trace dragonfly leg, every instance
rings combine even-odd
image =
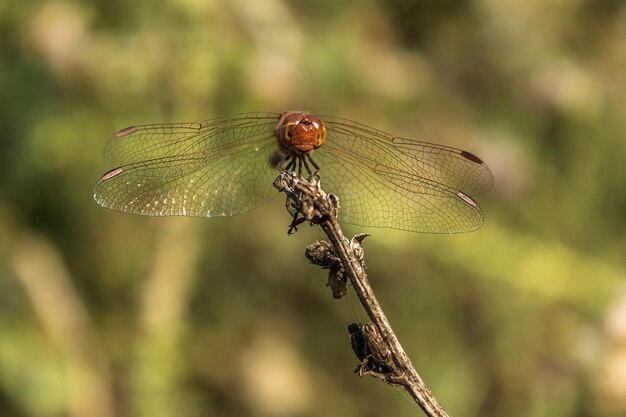
[[[284,159],[286,160],[283,161],[287,161],[288,160],[289,162],[285,168],[283,169],[288,172],[294,169],[296,164],[296,159],[294,155],[291,155]],[[280,166],[282,165],[282,161],[279,165]]]
[[[303,163],[302,156],[298,155],[297,157],[296,155],[297,163],[297,171],[298,177],[302,178],[302,167]]]
[[[291,215],[292,219],[288,229],[288,234],[291,234],[297,231],[297,226],[306,221],[306,219],[301,212],[301,207],[298,202],[291,193],[295,192],[296,182],[298,179],[295,172],[288,171],[288,169],[293,169],[296,164],[295,159],[293,158],[285,169],[277,165],[277,167],[281,172],[274,182],[274,187],[281,191],[286,192],[287,196],[286,195],[285,205],[287,212]]]
[[[306,156],[308,160],[315,169],[315,172],[311,174],[310,170],[309,172],[312,177],[313,175],[318,176],[319,170],[320,172],[320,168],[317,164],[312,157],[310,153],[307,153]]]
[[[290,235],[293,233],[297,232],[297,226],[298,226],[306,221],[306,218],[298,216],[301,214],[297,211],[292,214],[292,221],[288,229],[288,235]]]
[[[298,226],[307,220],[301,212],[301,207],[291,196],[287,196],[286,201],[286,208],[288,212],[292,216],[292,220],[289,226],[288,231],[288,235],[297,232],[297,226]]]
[[[310,178],[313,176],[313,173],[307,162],[308,161],[304,159],[304,156],[300,156],[300,157],[302,160],[302,162]],[[308,154],[307,155],[308,157]]]

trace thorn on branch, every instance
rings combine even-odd
[[[362,244],[363,240],[371,235],[365,233],[361,233],[356,235],[351,239],[350,244],[350,248],[359,262],[363,268],[365,268],[364,257],[364,249],[362,248]]]

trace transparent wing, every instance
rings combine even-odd
[[[150,125],[126,128],[117,133],[107,146],[105,153],[108,159],[121,166],[106,173],[96,185],[93,198],[102,206],[131,213],[154,216],[179,215],[207,217],[228,216],[249,210],[269,201],[277,193],[272,185],[277,173],[270,165],[269,160],[276,147],[274,129],[280,115],[273,113],[253,113],[194,123]]]
[[[246,211],[265,203],[276,194],[272,186],[276,173],[268,161],[277,148],[274,129],[280,117],[278,113],[252,113],[194,123],[150,125],[126,128],[117,133],[107,146],[105,154],[117,167],[104,175],[94,189],[94,199],[103,206],[132,213],[150,215],[226,216]],[[481,209],[466,192],[474,194],[486,191],[492,186],[493,178],[487,166],[473,154],[454,148],[395,137],[367,126],[339,118],[324,117],[328,133],[327,142],[313,154],[320,166],[323,185],[341,198],[342,208],[340,216],[345,221],[366,226],[387,227],[420,232],[449,233],[470,231],[479,228],[483,220]]]
[[[418,232],[441,233],[468,232],[479,228],[483,221],[482,212],[476,203],[466,192],[477,193],[484,192],[492,186],[493,178],[487,166],[473,154],[453,148],[406,139],[400,139],[369,127],[346,120],[332,117],[324,117],[328,135],[325,144],[314,153],[313,157],[321,167],[320,174],[324,189],[339,196],[341,205],[340,218],[349,223],[378,227],[386,227]]]
[[[489,190],[493,185],[493,176],[487,165],[476,156],[469,152],[452,147],[404,138],[397,137],[373,128],[348,120],[324,115],[323,119],[335,145],[353,154],[360,160],[370,163],[374,160],[378,167],[414,175],[418,177],[428,179],[454,189],[460,190],[471,195],[481,194]]]

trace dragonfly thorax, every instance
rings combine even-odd
[[[276,128],[276,134],[280,147],[289,154],[295,153],[304,154],[318,148],[323,144],[326,137],[326,129],[323,122],[319,118],[300,112],[286,112],[282,114]]]

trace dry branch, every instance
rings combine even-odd
[[[367,235],[363,234],[356,236],[350,241],[344,236],[337,220],[339,203],[336,197],[323,191],[318,178],[304,179],[295,174],[283,171],[276,180],[275,187],[287,195],[287,208],[294,218],[289,229],[289,233],[293,232],[297,226],[305,221],[319,225],[326,234],[330,242],[319,242],[307,248],[307,257],[314,263],[329,271],[329,285],[335,298],[345,295],[347,279],[349,279],[371,321],[366,324],[351,324],[349,328],[353,349],[361,362],[357,370],[358,375],[368,374],[380,379],[391,385],[398,386],[406,390],[428,417],[447,417],[447,414],[424,383],[399,342],[370,285],[365,272],[364,253],[361,243]]]

